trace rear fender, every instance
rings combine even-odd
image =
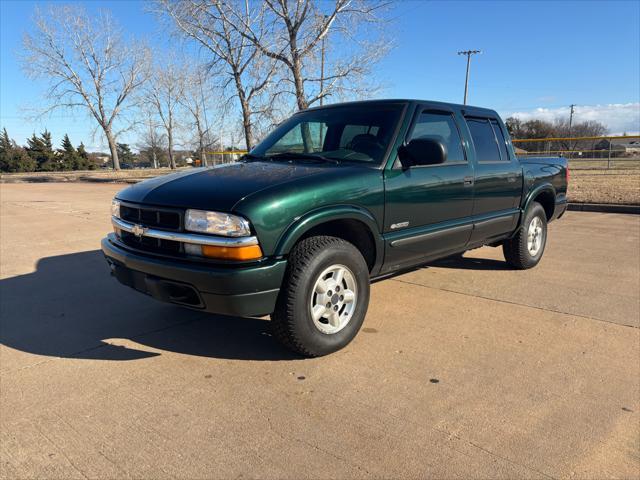
[[[551,193],[555,199],[556,195],[555,187],[549,183],[544,183],[537,186],[527,194],[521,208],[521,213],[520,218],[518,224],[518,228],[520,227],[524,217],[524,213],[528,210],[529,206],[540,193],[547,192]]]

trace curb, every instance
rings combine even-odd
[[[573,211],[598,212],[609,213],[616,213],[635,214],[640,215],[640,205],[607,204],[587,203],[568,203],[568,210]]]

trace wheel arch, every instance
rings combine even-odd
[[[308,213],[298,219],[287,228],[278,241],[275,252],[279,256],[288,255],[292,248],[302,239],[315,235],[328,235],[338,237],[350,242],[362,253],[371,273],[374,274],[381,268],[384,249],[384,244],[380,235],[377,221],[369,211],[359,207],[348,205],[342,205],[316,210]]]
[[[523,208],[523,212],[527,211],[532,202],[536,202],[540,203],[544,210],[548,221],[550,221],[553,217],[555,206],[556,192],[554,187],[549,182],[535,187],[527,196]],[[524,215],[521,215],[521,222]]]

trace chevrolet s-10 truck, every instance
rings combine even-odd
[[[536,266],[544,253],[548,223],[562,216],[567,207],[568,165],[564,158],[516,158],[508,132],[495,110],[422,100],[377,100],[332,105],[300,111],[279,126],[238,162],[209,168],[198,168],[137,183],[118,193],[112,203],[113,232],[102,240],[102,248],[114,276],[122,283],[160,300],[219,314],[238,316],[271,316],[272,333],[288,347],[305,356],[323,356],[348,345],[362,326],[368,307],[371,281],[485,245],[502,246],[507,263],[519,270]]]

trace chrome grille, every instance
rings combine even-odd
[[[120,210],[120,216],[123,220],[142,225],[166,230],[177,231],[182,230],[182,212],[169,209],[150,207],[138,205],[121,203]]]
[[[121,203],[120,210],[120,218],[126,221],[149,228],[171,231],[182,231],[182,212],[177,210],[168,209],[134,204]],[[153,238],[144,236],[139,237],[129,232],[121,230],[119,236],[122,242],[131,247],[137,249],[157,253],[173,255],[182,255],[184,252],[183,247],[181,242],[170,240]]]

